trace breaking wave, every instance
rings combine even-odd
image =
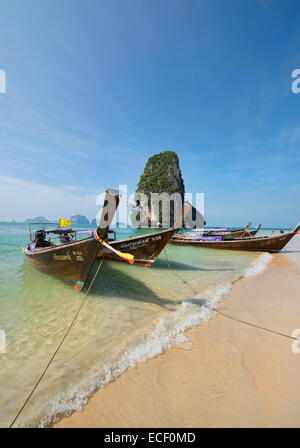
[[[266,266],[270,261],[272,259],[272,255],[268,253],[263,253],[245,270],[244,275],[245,277],[249,277],[263,272]]]

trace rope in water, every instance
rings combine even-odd
[[[258,325],[250,322],[245,321],[236,317],[224,313],[224,312],[220,311],[214,307],[211,307],[210,309],[222,316],[247,325],[271,333],[276,334],[283,337],[294,340],[300,340],[297,338],[278,331],[261,326]],[[174,271],[171,267],[167,255],[165,248],[164,251],[168,267],[169,270],[178,278],[185,284],[190,287],[190,288],[194,293],[198,292],[186,281],[182,278],[176,273]]]
[[[184,283],[196,294],[197,294],[197,291],[186,281],[176,273],[175,272],[170,266],[169,260],[167,256],[166,249],[164,249],[164,251],[168,267],[168,268],[173,274],[174,275],[178,278]]]
[[[12,428],[18,418],[26,406],[28,402],[37,388],[54,359],[67,337],[80,312],[85,302],[93,284],[98,274],[105,256],[104,254],[99,264],[95,274],[81,303],[74,317],[62,339],[43,371],[33,388],[20,409],[9,426],[9,428]]]
[[[251,323],[232,316],[226,314],[214,308],[212,308],[214,311],[223,316],[241,323],[260,329],[265,331],[268,332],[276,334],[280,336],[294,340],[299,340],[298,338],[279,332],[275,330],[274,330]]]

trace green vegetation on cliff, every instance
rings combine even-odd
[[[137,189],[137,192],[141,192],[147,194],[155,192],[156,193],[161,193],[165,192],[171,194],[178,191],[184,197],[184,185],[179,164],[179,160],[177,154],[171,151],[166,151],[150,157],[146,164],[144,171],[140,178]]]

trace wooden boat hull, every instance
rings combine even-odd
[[[29,248],[29,244],[22,250],[33,267],[44,273],[60,279],[74,286],[79,291],[81,291],[86,281],[92,266],[97,256],[99,249],[99,243],[92,238],[89,238],[61,246],[51,246],[48,248],[44,248],[40,251],[36,250],[32,253]]]
[[[257,236],[256,235],[260,229],[261,225],[257,228],[258,229],[252,230],[243,229],[239,230],[234,230],[229,233],[231,234],[225,235],[224,236],[224,240],[231,239],[236,239],[251,238],[255,236]]]
[[[81,291],[83,288],[98,254],[99,248],[99,242],[92,237],[90,237],[76,241],[72,240],[63,242],[63,244],[55,244],[44,239],[47,234],[57,233],[58,228],[53,231],[41,231],[35,232],[35,240],[26,245],[23,251],[31,265],[40,271],[44,273],[60,279],[74,286],[76,290]],[[98,236],[102,239],[106,239],[108,235],[109,227],[119,204],[119,193],[107,188],[99,225],[97,229]]]
[[[157,258],[177,229],[169,229],[159,232],[151,233],[126,239],[110,242],[110,245],[119,251],[129,253],[134,255],[134,263],[150,266],[154,263]],[[105,255],[105,259],[116,261],[126,261],[102,247],[99,250],[98,257],[100,258]]]
[[[197,247],[218,249],[233,250],[255,251],[268,252],[277,252],[281,251],[294,235],[299,231],[300,227],[300,222],[297,227],[293,231],[282,234],[271,236],[266,236],[250,238],[226,240],[224,241],[199,241],[185,240],[173,237],[169,242],[169,244],[178,245],[187,245]]]
[[[250,238],[255,236],[261,228],[260,224],[257,229],[253,230],[248,230],[248,228],[247,227],[242,229],[237,229],[229,231],[219,231],[217,230],[205,232],[201,235],[200,233],[195,232],[194,235],[191,232],[191,235],[187,234],[188,235],[182,235],[182,238],[186,238],[188,239],[195,238],[203,236],[222,236],[223,240],[234,239]]]

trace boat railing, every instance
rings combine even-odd
[[[56,244],[63,244],[63,239],[69,236],[73,239],[69,241],[71,242],[77,241],[87,237],[89,237],[93,234],[93,230],[89,229],[77,229],[77,230],[70,228],[60,228],[58,223],[44,222],[32,222],[28,224],[29,228],[29,232],[30,242],[35,242],[35,233],[38,231],[44,231],[47,236],[47,240]],[[108,238],[109,241],[114,241],[116,238],[116,231],[111,229],[110,228],[109,233],[112,237]],[[55,227],[53,229],[49,230],[46,229],[47,226]],[[34,231],[33,226],[39,226],[39,228]]]
[[[28,222],[29,231],[30,241],[31,243],[34,239],[35,232],[32,228],[32,227],[36,225],[41,226],[42,226],[42,228],[35,230],[41,230],[45,231],[47,225],[58,226],[58,223],[44,222],[30,222],[29,224]]]

